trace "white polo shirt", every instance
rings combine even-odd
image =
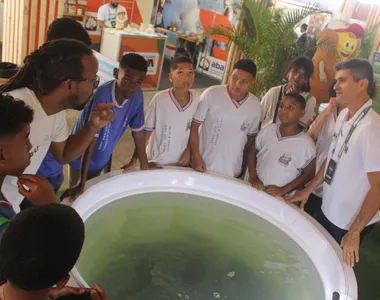
[[[279,98],[280,92],[282,87],[282,93],[281,99],[285,93],[285,89],[286,85],[281,85],[272,88],[267,92],[261,101],[262,113],[262,127],[272,123],[274,118],[275,112]],[[305,98],[306,102],[305,114],[300,120],[300,125],[306,126],[311,124],[315,117],[315,112],[316,100],[310,93],[306,92],[299,93]],[[280,123],[279,119],[277,114],[276,123]]]
[[[291,182],[298,177],[303,169],[307,167],[316,155],[316,149],[313,141],[304,131],[296,135],[287,137],[282,137],[279,129],[281,125],[277,124],[270,124],[260,131],[256,139],[257,159],[256,166],[258,178],[263,182],[264,186],[273,185],[280,187],[284,186]]]
[[[148,142],[147,151],[148,160],[155,160],[158,165],[165,165],[178,164],[188,144],[192,120],[200,100],[199,94],[190,91],[190,102],[183,108],[176,99],[171,88],[157,93],[152,100],[145,122],[145,131],[151,131],[152,133]]]
[[[30,141],[32,145],[31,155],[31,162],[24,172],[24,174],[36,174],[52,142],[62,142],[67,140],[68,134],[66,115],[65,110],[56,114],[47,116],[34,92],[27,88],[21,88],[7,93],[15,98],[23,100],[26,104],[32,108],[34,112],[34,117],[31,124],[30,137]],[[6,176],[1,190],[13,207],[16,212],[20,211],[20,204],[24,198],[21,194],[18,193],[17,178],[12,176]]]
[[[323,187],[323,192],[322,211],[333,224],[342,229],[349,230],[361,209],[363,202],[370,188],[370,184],[366,173],[376,172],[380,172],[380,116],[371,108],[366,116],[362,119],[353,133],[349,141],[347,149],[338,162],[334,176],[330,185],[324,182]],[[331,158],[336,161],[340,150],[352,125],[363,110],[372,105],[372,100],[369,100],[351,119],[347,121],[349,113],[347,108],[342,111],[338,116],[334,130],[334,134],[338,137],[335,153],[332,156],[332,152],[334,145],[334,141],[330,146],[326,169]],[[378,211],[376,216],[370,221],[368,225],[378,222],[380,219],[380,214]]]
[[[334,113],[329,115],[326,119],[324,124],[317,137],[316,144],[317,151],[316,158],[316,174],[319,170],[324,161],[327,157],[330,146],[332,139],[335,125],[337,117],[336,111],[335,109]],[[321,184],[312,192],[320,198],[322,198],[323,194],[323,184]],[[310,129],[320,120],[320,114],[313,123],[310,128]]]
[[[193,121],[201,125],[200,130],[200,153],[206,165],[207,170],[219,173],[228,176],[236,177],[240,175],[241,171],[243,156],[243,151],[249,135],[252,136],[257,134],[261,116],[260,104],[258,98],[249,93],[245,99],[239,102],[233,99],[225,85],[221,85],[208,88],[202,93],[200,102],[194,117]]]
[[[123,12],[125,13],[125,21],[129,20],[128,19],[127,11],[125,7],[119,4],[116,8],[111,7],[109,3],[102,5],[98,10],[98,12],[97,19],[101,21],[105,22],[105,25],[111,28],[115,28],[116,27],[112,25],[114,21],[116,26],[116,18],[118,13]]]

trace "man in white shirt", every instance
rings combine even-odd
[[[114,115],[110,109],[110,105],[97,106],[93,111],[88,125],[75,135],[68,136],[65,109],[72,109],[81,110],[92,96],[94,88],[99,84],[99,78],[96,74],[98,70],[98,62],[91,49],[79,41],[60,39],[45,44],[25,58],[23,67],[8,83],[0,87],[0,93],[9,94],[15,98],[22,100],[34,110],[34,119],[31,125],[30,140],[33,146],[31,153],[31,163],[25,171],[26,174],[35,174],[40,166],[49,148],[57,161],[61,163],[68,163],[83,154],[97,132],[113,120]],[[24,197],[18,193],[17,178],[7,176],[2,187],[2,192],[12,204],[16,212],[20,210],[19,206]]]
[[[127,11],[125,7],[119,4],[119,0],[110,0],[108,4],[105,4],[100,7],[98,11],[98,17],[97,15],[98,22],[101,28],[116,28],[116,21],[118,13],[124,13],[125,17],[125,26],[128,20]]]
[[[294,59],[290,64],[287,72],[286,73],[287,84],[274,87],[269,90],[263,98],[261,102],[262,112],[262,127],[272,123],[279,123],[278,110],[280,102],[284,95],[291,93],[298,93],[304,97],[306,101],[305,115],[300,120],[300,124],[303,128],[309,126],[314,119],[315,115],[314,111],[316,104],[316,99],[309,93],[310,89],[310,83],[309,81],[314,72],[314,66],[312,61],[310,58],[301,56]]]
[[[350,266],[359,261],[359,246],[365,235],[369,233],[380,219],[380,134],[380,116],[371,108],[372,104],[371,97],[375,96],[376,88],[372,66],[367,60],[353,59],[336,64],[336,83],[335,87],[338,103],[347,107],[339,115],[334,129],[333,140],[330,146],[327,159],[316,176],[306,188],[287,201],[306,201],[313,190],[324,180],[322,207],[317,215],[317,219],[330,233],[343,248],[344,261]]]
[[[196,170],[201,172],[210,171],[218,173],[226,176],[239,177],[244,171],[247,160],[249,155],[254,156],[252,149],[255,135],[258,133],[261,116],[260,104],[258,99],[248,91],[254,86],[256,74],[256,66],[254,62],[246,59],[242,59],[236,63],[230,76],[229,81],[227,86],[216,86],[208,88],[201,96],[201,100],[193,119],[190,137],[190,144],[193,155],[192,167]],[[251,181],[256,179],[256,169],[255,164],[256,158],[251,158],[252,165],[248,166],[250,173]]]

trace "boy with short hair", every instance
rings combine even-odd
[[[144,99],[141,87],[147,71],[147,62],[141,55],[134,53],[130,53],[123,56],[121,60],[119,69],[114,69],[114,75],[115,79],[104,84],[96,90],[92,101],[87,104],[78,119],[73,129],[72,134],[76,134],[80,129],[84,127],[91,113],[92,107],[102,103],[113,104],[112,110],[115,116],[114,120],[99,131],[91,144],[86,151],[83,157],[75,160],[70,163],[70,188],[63,194],[61,198],[71,197],[71,200],[75,200],[77,196],[83,193],[86,180],[99,176],[111,157],[111,155],[128,126],[131,127],[136,150],[135,152],[140,162],[141,169],[149,169],[145,148],[145,144],[144,129],[145,125],[144,118]],[[126,168],[133,162],[131,162],[122,168]]]
[[[281,124],[271,124],[263,128],[258,135],[256,139],[257,163],[257,177],[253,184],[254,187],[260,190],[264,190],[269,194],[276,197],[286,195],[300,188],[310,181],[313,177],[315,172],[315,161],[316,149],[312,140],[299,126],[299,120],[304,116],[306,103],[305,99],[299,94],[294,93],[284,96],[280,103],[278,114]]]
[[[92,289],[65,287],[70,277],[69,273],[74,266],[80,254],[84,240],[84,225],[82,219],[75,210],[68,206],[55,203],[30,208],[21,212],[11,221],[2,236],[0,243],[0,276],[2,283],[0,287],[0,300],[27,299],[42,300],[59,298],[63,296],[76,295],[88,296],[93,300],[107,300],[107,296],[102,288],[97,285]]]
[[[148,142],[147,151],[148,159],[153,160],[159,165],[174,165],[189,166],[191,157],[189,142],[191,123],[199,102],[199,95],[190,90],[194,80],[193,62],[189,57],[175,57],[171,62],[169,78],[174,87],[160,92],[155,95],[151,103],[146,119],[145,131]]]
[[[256,74],[256,66],[254,62],[246,59],[242,59],[235,64],[227,86],[221,85],[208,88],[201,96],[201,100],[193,119],[190,137],[190,143],[193,157],[192,166],[195,170],[202,172],[211,171],[224,175],[234,177],[239,177],[244,170],[244,163],[248,155],[252,155],[252,147],[255,135],[258,131],[261,117],[261,110],[259,100],[249,92],[254,85]],[[250,161],[252,165],[248,166],[250,171],[255,172],[254,164],[255,158]],[[252,178],[256,177],[255,173]]]
[[[2,186],[5,177],[9,175],[17,177],[18,181],[19,193],[32,201],[35,205],[50,203],[55,201],[55,195],[49,183],[44,179],[38,176],[30,175],[23,175],[24,170],[29,166],[30,162],[32,145],[29,140],[30,126],[33,120],[34,111],[21,100],[16,100],[11,96],[0,95],[0,187]],[[16,214],[12,206],[2,192],[0,192],[0,232],[2,232],[9,222]],[[24,186],[27,186],[29,190],[25,190]]]

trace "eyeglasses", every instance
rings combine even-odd
[[[92,79],[85,79],[83,78],[79,80],[79,81],[91,83],[94,85],[94,88],[97,88],[100,82],[100,77],[98,75],[94,75],[96,76]]]

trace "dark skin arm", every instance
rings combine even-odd
[[[247,167],[250,175],[251,177],[251,171],[255,179],[256,177],[256,160],[253,153],[254,153],[254,146],[255,136],[248,136],[246,145],[245,146],[243,154],[242,174],[246,172]]]
[[[206,170],[206,166],[201,156],[199,149],[199,130],[200,124],[198,124],[194,122],[192,122],[191,130],[190,135],[190,147],[193,157],[194,166],[193,164],[194,171],[195,170],[199,172],[205,172]]]
[[[321,184],[323,183],[324,177],[324,173],[327,159],[326,159],[321,166],[316,175],[311,181],[304,189],[300,190],[297,191],[295,195],[285,197],[286,202],[290,203],[297,202],[301,202],[300,208],[303,209],[311,194],[315,189],[317,187]]]
[[[63,164],[67,164],[74,160],[80,156],[85,152],[92,140],[98,129],[92,127],[88,123],[76,135],[70,135],[66,141],[58,143],[54,142],[51,143],[50,149],[55,159],[59,162]]]
[[[80,175],[80,182],[74,187],[68,189],[62,194],[61,199],[62,200],[68,197],[69,197],[71,201],[73,201],[84,192],[85,186],[86,180],[87,182],[88,168],[89,168],[94,149],[95,148],[97,139],[95,138],[94,137],[91,143],[85,152],[81,160]]]
[[[108,123],[112,122],[115,116],[111,109],[114,104],[99,104],[96,108],[92,110],[91,114],[90,119],[86,124],[77,134],[69,136],[69,138],[65,141],[57,143],[53,142],[51,144],[50,149],[55,159],[60,163],[65,164],[69,163],[82,155],[86,150],[92,141],[94,136],[101,128],[105,127]]]
[[[131,159],[129,163],[125,165],[121,168],[125,171],[132,170],[135,166],[138,159],[140,162],[140,168],[143,170],[147,170],[151,168],[148,162],[148,161],[145,149],[146,145],[146,142],[149,138],[152,132],[144,131],[141,131],[137,132],[132,132],[132,136],[134,140],[135,148]]]
[[[135,151],[140,163],[140,168],[143,170],[148,170],[149,166],[147,157],[145,149],[146,144],[145,131],[140,131],[138,132],[132,132],[132,136],[134,140],[135,146]]]
[[[273,185],[269,185],[267,188],[266,192],[271,195],[275,197],[282,196],[299,189],[306,185],[308,182],[312,180],[315,174],[315,158],[303,171],[301,175],[288,184],[282,187],[278,187]]]

